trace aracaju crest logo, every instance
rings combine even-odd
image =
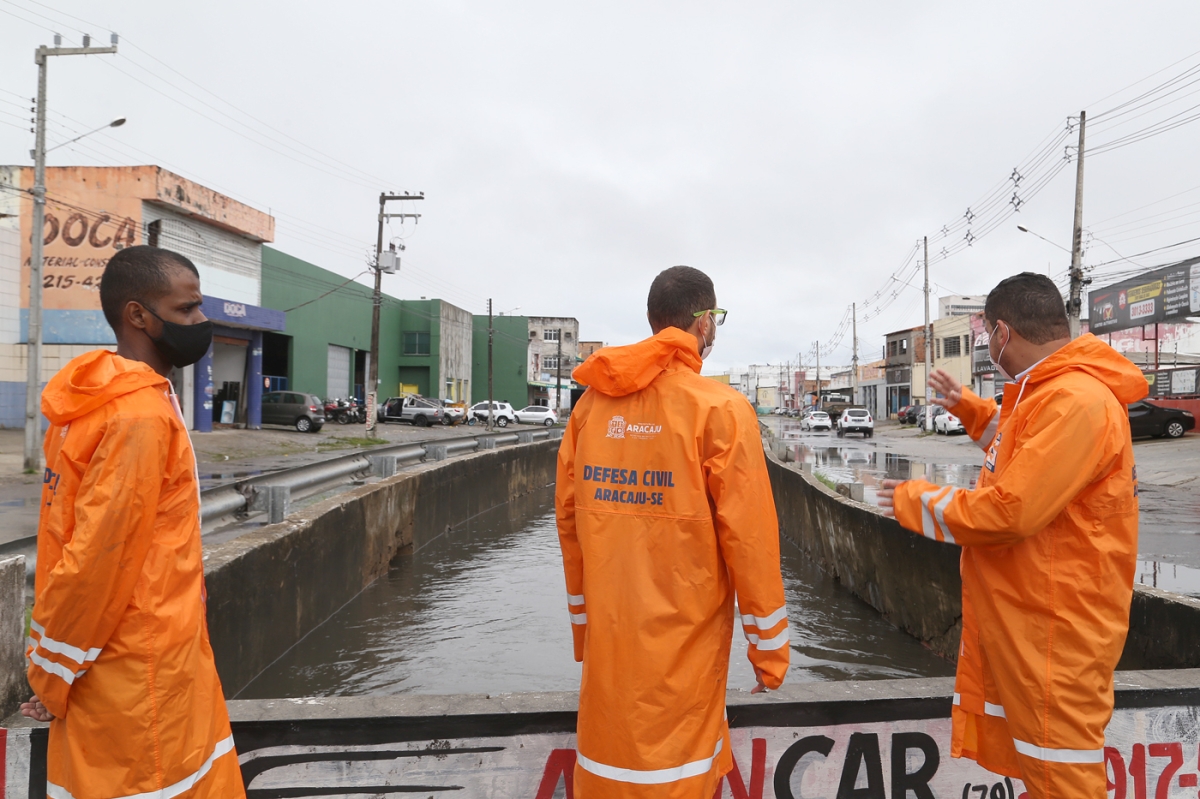
[[[614,416],[609,422],[607,434],[607,438],[622,439],[625,437],[626,423],[622,416]]]

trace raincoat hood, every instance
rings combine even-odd
[[[1121,404],[1127,405],[1143,398],[1148,394],[1148,384],[1145,377],[1138,367],[1112,347],[1089,333],[1080,336],[1048,357],[1034,368],[1029,377],[1030,386],[1047,381],[1067,372],[1076,371],[1090,375],[1105,384]]]
[[[113,399],[146,387],[160,387],[167,391],[168,381],[144,363],[127,359],[107,350],[97,350],[75,358],[50,379],[42,395],[42,411],[52,424],[65,425],[93,411]]]
[[[596,352],[574,371],[572,377],[577,382],[612,397],[622,397],[644,389],[663,373],[678,364],[699,373],[702,363],[695,337],[689,333],[674,327],[668,327],[652,337],[631,345],[604,348]]]

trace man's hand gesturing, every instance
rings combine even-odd
[[[932,402],[949,410],[960,402],[962,397],[962,384],[953,376],[942,369],[934,369],[928,378],[928,385],[936,392],[943,396],[932,398]]]
[[[20,705],[20,712],[24,716],[40,722],[47,722],[52,721],[54,717],[39,699],[34,695],[29,701]]]

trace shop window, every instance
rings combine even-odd
[[[430,333],[426,332],[405,332],[403,335],[403,355],[410,356],[426,356],[431,354],[430,348],[431,344],[430,339]]]

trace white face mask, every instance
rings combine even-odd
[[[713,328],[713,337],[711,341],[708,341],[706,336],[705,339],[706,342],[700,353],[702,361],[707,359],[712,352],[715,342],[715,324],[712,322],[711,317],[708,317],[709,321],[709,325]]]
[[[1002,347],[1000,351],[992,361],[995,368],[1006,380],[1011,381],[1015,378],[1003,368],[1000,362],[1004,351],[1011,338],[1011,329],[1009,329],[1009,338]],[[990,338],[995,335],[999,328],[998,322],[989,339],[989,357],[990,355]]]

